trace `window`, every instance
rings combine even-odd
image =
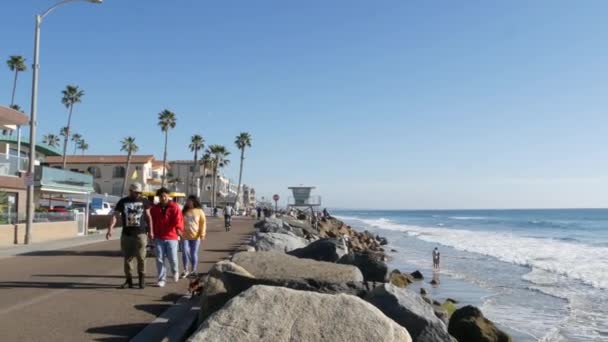
[[[124,178],[126,173],[125,170],[125,168],[121,166],[115,166],[113,170],[113,178]]]
[[[92,175],[93,175],[94,178],[100,178],[102,177],[100,168],[96,167],[89,167],[87,170],[88,173]]]
[[[122,190],[122,182],[116,182],[113,184],[112,191],[112,195],[117,196],[121,196]]]
[[[140,171],[141,170],[141,166],[135,166],[135,170]]]
[[[101,186],[97,183],[95,183],[94,186],[94,191],[99,194],[102,194]]]

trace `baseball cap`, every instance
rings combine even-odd
[[[143,189],[142,190],[142,185],[139,183],[132,183],[130,186],[129,190],[135,192],[141,193]]]

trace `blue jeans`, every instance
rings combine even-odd
[[[192,272],[196,272],[198,264],[198,252],[200,244],[200,240],[181,240],[182,247],[182,259],[184,271],[188,271],[188,265],[190,262]]]
[[[172,274],[178,274],[178,240],[169,240],[155,239],[155,243],[156,263],[158,275],[158,281],[165,281],[167,273],[164,261],[165,257],[169,258],[169,263],[171,268]]]

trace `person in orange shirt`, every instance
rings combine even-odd
[[[181,238],[182,258],[184,270],[181,276],[182,278],[186,278],[190,274],[196,273],[198,264],[198,252],[201,240],[205,240],[206,230],[206,218],[199,201],[197,197],[192,195],[187,198],[187,202],[183,209],[184,226],[184,230]],[[190,262],[190,270],[187,268]]]

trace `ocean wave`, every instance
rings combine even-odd
[[[448,218],[450,219],[457,220],[483,220],[488,219],[487,217],[479,216],[452,216]]]
[[[572,279],[576,279],[597,288],[608,289],[608,269],[604,266],[608,264],[608,248],[604,247],[551,239],[546,239],[520,236],[510,233],[502,232],[473,231],[447,228],[413,226],[400,224],[384,218],[374,220],[353,218],[372,227],[405,232],[409,235],[413,235],[422,240],[452,247],[459,250],[476,253],[497,258],[502,261],[536,268],[558,274],[564,275]]]

